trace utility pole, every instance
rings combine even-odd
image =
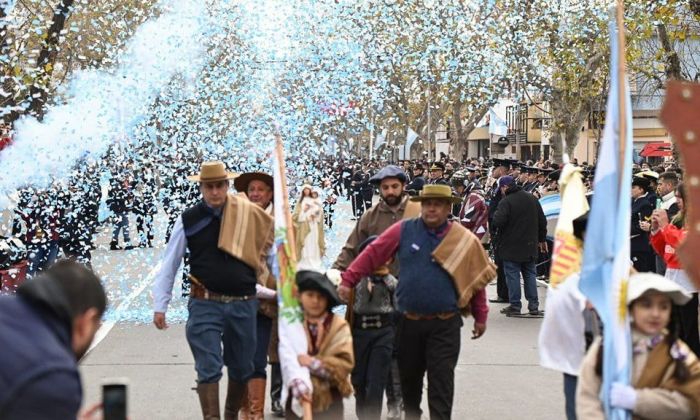
[[[430,85],[427,90],[427,153],[427,157],[430,162],[432,153],[432,147],[431,124],[431,98]]]

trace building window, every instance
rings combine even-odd
[[[506,109],[506,120],[508,132],[508,134],[514,133],[516,131],[517,127],[517,116],[515,110],[515,106],[508,106]]]
[[[528,108],[527,104],[521,104],[519,107],[518,117],[517,126],[518,124],[519,133],[527,133],[527,124],[528,112]]]

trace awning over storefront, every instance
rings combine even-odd
[[[640,153],[640,156],[645,157],[665,157],[672,156],[672,146],[670,143],[662,142],[653,142],[646,144]]]

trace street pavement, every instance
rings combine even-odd
[[[81,368],[84,391],[84,406],[101,401],[101,387],[104,382],[117,378],[126,378],[129,384],[128,407],[130,419],[201,419],[197,396],[194,390],[196,377],[192,357],[185,338],[184,323],[184,299],[175,296],[172,313],[174,320],[168,330],[158,331],[148,322],[152,313],[150,307],[150,289],[158,258],[163,248],[163,235],[155,248],[136,251],[95,251],[95,270],[103,276],[110,299],[110,312],[98,336],[96,345],[82,361]],[[541,319],[527,319],[507,318],[498,312],[504,306],[491,304],[487,332],[480,340],[471,340],[472,319],[465,320],[460,358],[455,373],[454,419],[564,419],[564,404],[561,374],[538,366],[537,339]],[[330,257],[336,256],[353,224],[349,219],[348,204],[342,201],[337,208],[337,224],[328,240]],[[345,404],[345,418],[354,419],[354,399],[348,398]],[[98,241],[103,245],[108,242],[108,228],[104,227]],[[489,297],[495,297],[495,284],[487,287]],[[538,287],[542,309],[544,305],[544,288]],[[266,404],[266,418],[272,418],[267,397]],[[426,397],[424,393],[424,418],[428,418]],[[225,378],[221,387],[221,399],[223,407]],[[160,234],[164,229],[162,221],[157,227]]]

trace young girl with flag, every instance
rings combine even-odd
[[[626,303],[620,310],[629,310],[631,322],[633,351],[631,370],[632,374],[631,386],[617,382],[613,383],[610,392],[610,403],[613,408],[628,410],[637,418],[654,419],[700,419],[700,362],[697,357],[678,336],[671,315],[672,303],[679,305],[687,303],[690,298],[687,292],[675,283],[655,273],[637,273],[630,277]],[[600,398],[603,354],[601,340],[597,339],[590,348],[581,366],[576,397],[576,415],[582,419],[605,419],[604,408]]]

